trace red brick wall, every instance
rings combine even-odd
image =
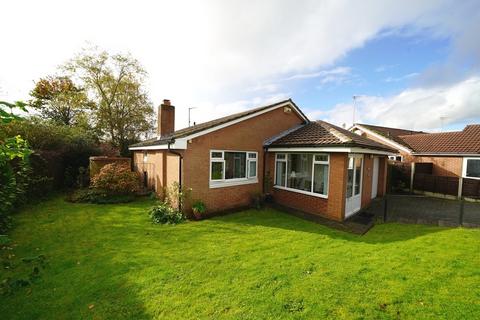
[[[371,201],[372,182],[373,168],[373,159],[370,154],[365,154],[364,156],[363,173],[362,182],[362,186],[361,207],[363,208],[369,205]]]
[[[263,180],[263,145],[265,140],[299,124],[304,121],[294,112],[285,113],[283,108],[279,108],[272,111],[196,138],[189,144],[185,152],[183,176],[184,187],[192,188],[192,200],[200,199],[205,203],[209,212],[214,212],[249,205],[253,194],[262,192]],[[210,151],[213,149],[225,150],[254,151],[258,152],[257,174],[258,183],[217,188],[209,188],[210,162]],[[185,208],[189,208],[191,204],[186,204]]]
[[[433,163],[433,167],[432,174],[440,176],[456,176],[458,177],[462,175],[462,171],[463,157],[440,157],[418,156],[406,156],[405,159],[406,162],[414,162]]]
[[[377,196],[380,197],[385,195],[386,194],[387,182],[387,171],[388,159],[385,155],[384,157],[380,157],[379,162],[378,188],[377,192]]]

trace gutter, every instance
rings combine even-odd
[[[179,161],[179,193],[183,192],[182,191],[182,171],[183,155],[180,153],[171,149],[170,146],[171,144],[175,142],[175,140],[173,139],[169,141],[168,142],[168,152],[169,152],[178,156],[179,156],[180,160]],[[179,209],[181,212],[182,208],[182,204],[180,200],[179,202]]]

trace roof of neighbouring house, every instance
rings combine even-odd
[[[480,154],[480,124],[471,124],[473,125],[468,125],[461,131],[438,133],[407,135],[402,135],[398,137],[406,142],[412,149],[416,153],[429,153],[434,154],[438,153],[453,154]]]
[[[175,131],[168,135],[157,138],[149,139],[129,146],[132,147],[142,147],[160,145],[164,145],[174,140],[179,138],[183,138],[227,123],[233,121],[240,119],[244,117],[249,116],[261,111],[287,103],[289,103],[294,106],[299,115],[307,121],[309,120],[290,98],[276,103],[259,107],[213,120],[195,125]]]
[[[413,135],[418,135],[425,134],[428,132],[406,129],[396,128],[381,126],[365,124],[357,123],[356,126],[362,127],[369,130],[374,132],[382,136],[395,142],[408,148],[410,147],[404,140],[400,138],[400,136]]]
[[[372,149],[390,152],[395,152],[397,151],[385,145],[361,136],[342,128],[326,122],[318,120],[303,125],[283,135],[279,135],[277,139],[272,139],[265,144],[269,147],[347,147],[356,147]]]

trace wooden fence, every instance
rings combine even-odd
[[[458,196],[476,199],[480,199],[480,179],[475,179],[463,178],[452,176],[440,176],[432,174],[433,163],[416,163],[412,166],[411,163],[402,163],[394,162],[389,164],[388,177],[388,192],[394,194],[403,194],[410,189],[410,192],[419,191],[456,197]],[[412,175],[412,167],[415,169]]]

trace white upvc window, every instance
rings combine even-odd
[[[466,157],[468,158],[463,158],[463,170],[462,175],[464,178],[479,179],[480,179],[480,157],[474,158],[476,157]]]
[[[325,198],[328,198],[329,164],[329,155],[320,153],[277,153],[275,164],[275,187],[278,188]]]
[[[254,183],[258,183],[258,153],[253,151],[220,150],[210,150],[210,188],[215,188]]]

